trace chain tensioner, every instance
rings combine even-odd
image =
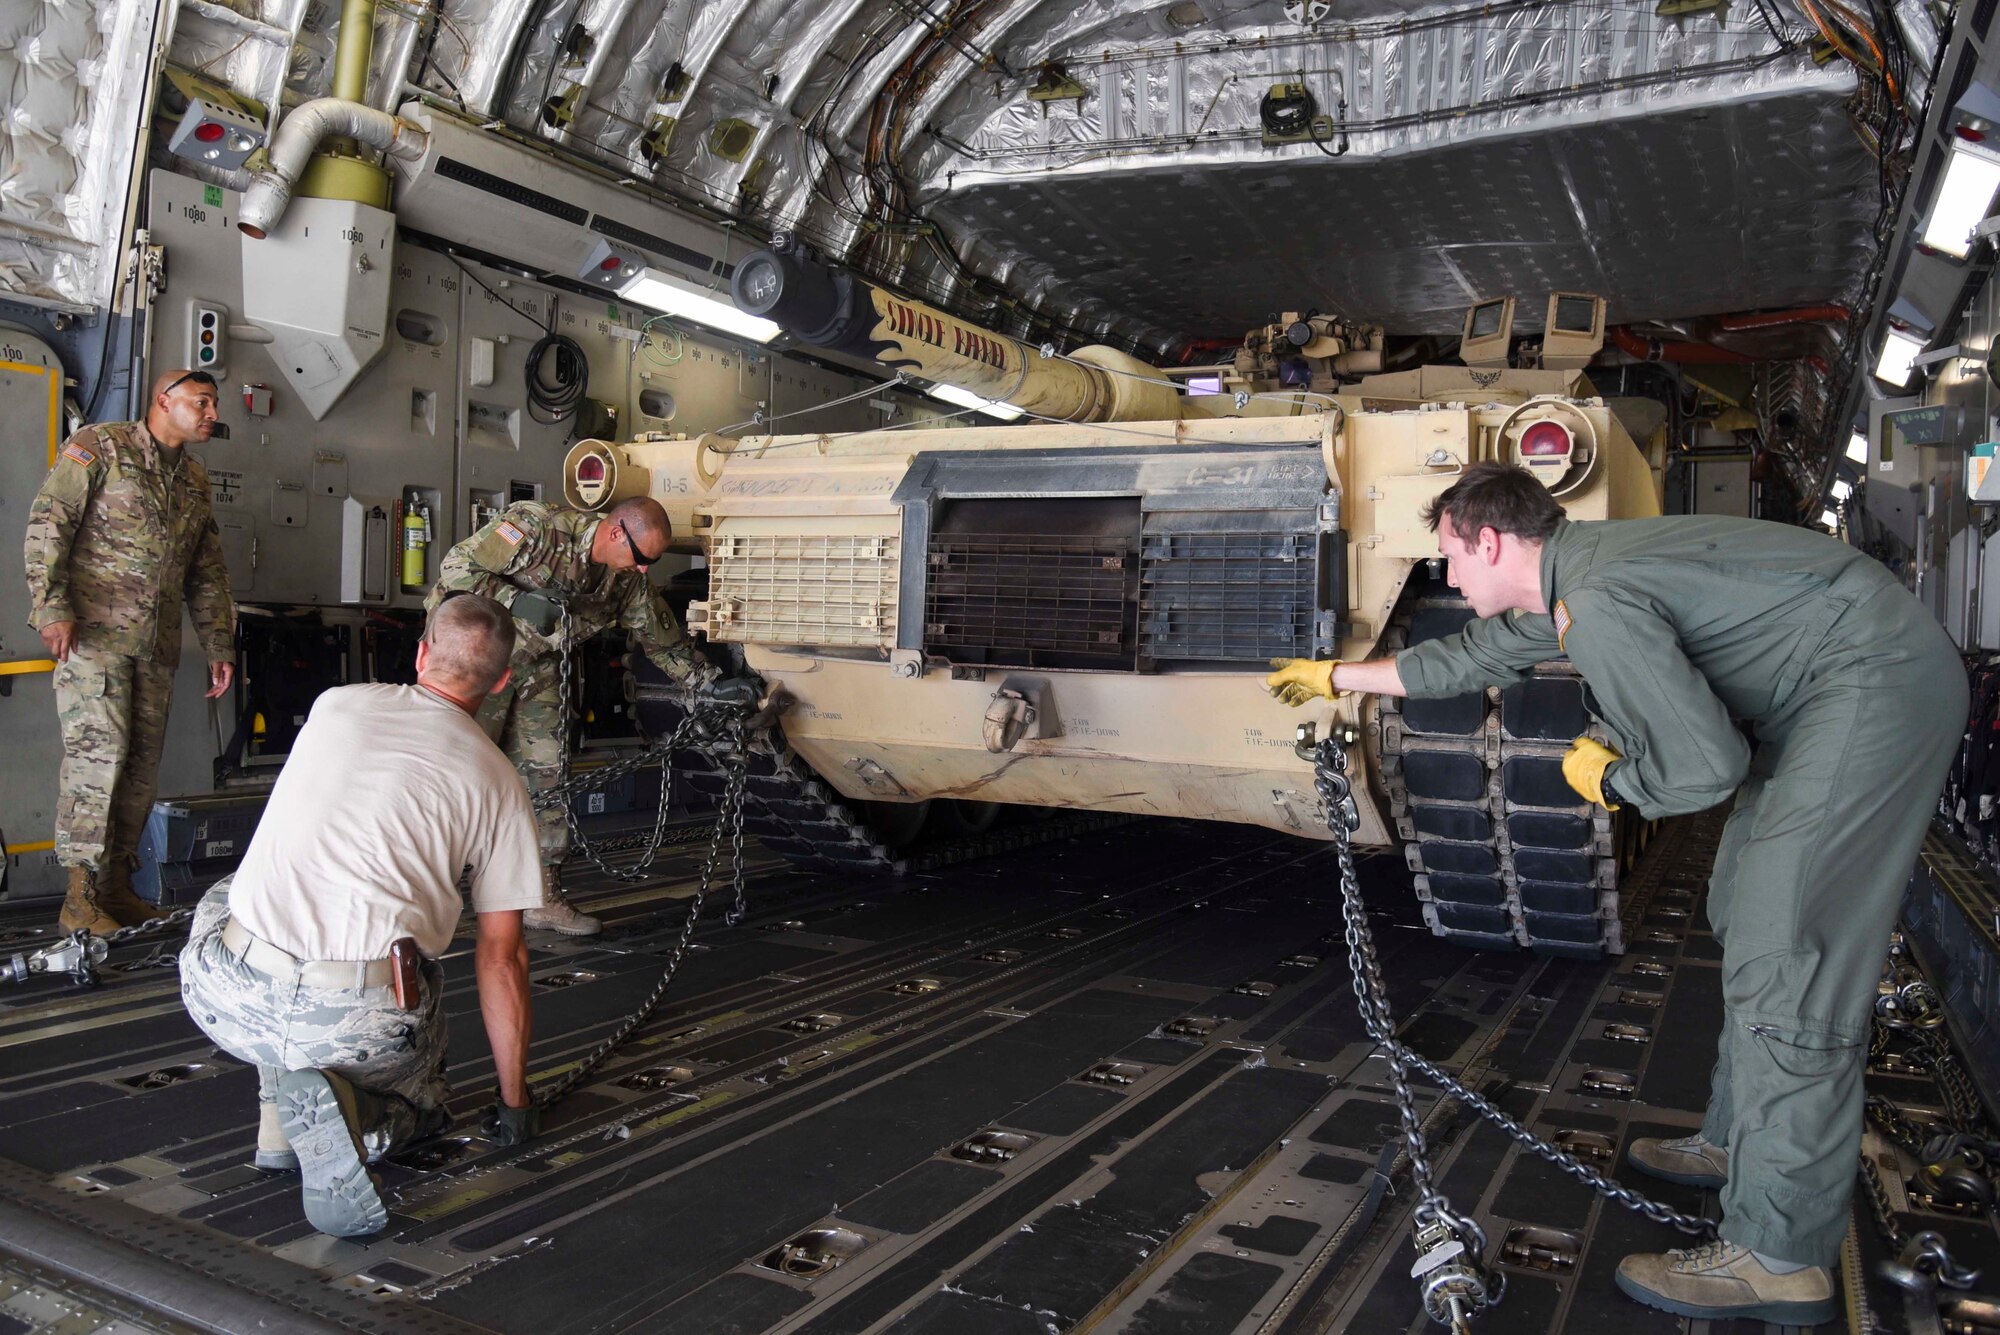
[[[1695,1236],[1711,1236],[1714,1221],[1680,1213],[1607,1179],[1592,1168],[1523,1127],[1487,1100],[1396,1039],[1394,1021],[1359,883],[1350,840],[1361,822],[1348,775],[1346,745],[1352,735],[1315,739],[1313,725],[1301,725],[1294,751],[1315,766],[1315,784],[1337,857],[1349,965],[1358,1009],[1365,1030],[1388,1060],[1411,1177],[1418,1199],[1412,1221],[1418,1258],[1411,1275],[1420,1285],[1425,1308],[1434,1321],[1467,1332],[1472,1315],[1503,1300],[1505,1276],[1485,1266],[1486,1237],[1473,1220],[1456,1212],[1435,1185],[1419,1117],[1408,1082],[1409,1072],[1416,1072],[1505,1132],[1511,1139],[1616,1203]]]

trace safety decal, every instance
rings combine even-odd
[[[513,546],[518,546],[524,539],[524,532],[508,521],[502,521],[496,527],[496,534]]]
[[[65,445],[61,451],[62,455],[85,467],[89,466],[95,463],[98,457],[96,453],[82,444],[72,442]]]
[[[1558,600],[1553,610],[1552,617],[1558,634],[1559,648],[1566,652],[1566,635],[1573,625],[1573,621],[1564,601]]]

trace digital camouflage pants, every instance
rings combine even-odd
[[[135,865],[138,845],[154,796],[172,692],[174,669],[153,661],[77,648],[54,670],[53,683],[64,746],[55,816],[55,850],[59,864],[106,870],[120,860]]]
[[[562,720],[559,691],[559,660],[553,656],[539,661],[523,677],[484,701],[476,719],[518,770],[532,795],[554,787],[560,782]],[[568,853],[569,833],[564,807],[557,805],[536,813],[540,856],[544,867],[558,866]]]
[[[447,1028],[442,1006],[441,972],[434,961],[424,964],[418,1007],[407,1011],[396,1007],[392,985],[363,989],[317,989],[251,969],[225,945],[220,934],[227,921],[230,877],[223,878],[201,900],[179,962],[183,1001],[194,1022],[223,1050],[258,1067],[260,1104],[274,1102],[278,1077],[290,1070],[317,1069],[335,1072],[371,1098],[359,1100],[369,1124],[358,1128],[370,1162],[441,1129],[447,1124],[445,1067]]]

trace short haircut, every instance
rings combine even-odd
[[[1487,527],[1538,544],[1548,539],[1565,515],[1545,485],[1524,468],[1496,461],[1482,461],[1467,467],[1459,480],[1429,503],[1421,515],[1433,533],[1448,513],[1454,534],[1465,544],[1475,543],[1481,531]]]
[[[672,541],[672,527],[669,517],[659,502],[650,497],[633,497],[619,503],[606,515],[608,521],[625,525],[627,530],[644,541],[656,542],[662,550]]]
[[[492,598],[464,591],[450,593],[429,616],[424,638],[430,649],[430,669],[483,697],[509,668],[516,638],[513,618],[507,608]]]

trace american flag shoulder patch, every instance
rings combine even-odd
[[[1573,620],[1564,600],[1558,600],[1552,612],[1553,621],[1558,634],[1559,648],[1566,649],[1566,637],[1573,624]]]
[[[64,445],[60,454],[84,467],[88,467],[96,462],[98,455],[89,448],[79,443],[73,442]]]
[[[518,546],[524,539],[524,533],[516,526],[508,521],[502,521],[496,527],[496,533],[511,545]]]

